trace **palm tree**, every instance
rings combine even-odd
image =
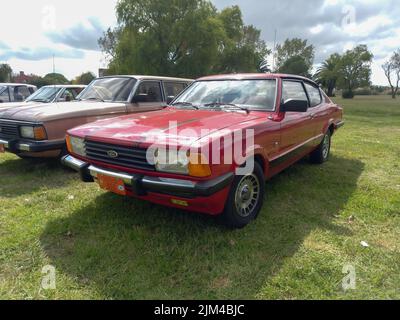
[[[334,92],[336,87],[336,83],[338,79],[338,74],[337,70],[341,57],[338,53],[334,53],[325,61],[322,64],[318,69],[314,77],[317,81],[321,83],[324,88],[326,88],[327,95],[330,97],[334,96]]]

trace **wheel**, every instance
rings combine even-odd
[[[321,164],[327,161],[328,161],[330,155],[331,143],[331,132],[329,129],[328,131],[324,136],[323,140],[317,149],[315,150],[310,154],[310,158],[311,162],[317,164]]]
[[[263,171],[258,163],[255,163],[255,165],[253,173],[245,176],[236,176],[233,182],[228,198],[223,214],[221,216],[222,222],[229,227],[236,228],[243,228],[256,218],[260,211],[264,202],[265,182]]]

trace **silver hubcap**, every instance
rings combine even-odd
[[[238,214],[242,217],[247,217],[252,214],[254,210],[257,205],[260,195],[260,185],[257,177],[253,173],[252,175],[244,176],[240,182],[237,188],[235,196],[235,203]]]
[[[327,159],[329,155],[330,147],[330,138],[328,134],[326,135],[325,135],[322,148],[322,151],[324,159]]]

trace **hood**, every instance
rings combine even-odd
[[[18,107],[33,106],[37,106],[42,104],[43,103],[33,102],[12,102],[10,103],[0,103],[0,112],[4,111],[11,108]]]
[[[124,103],[111,103],[105,102],[83,101],[76,101],[74,102],[50,103],[46,104],[42,104],[35,106],[27,105],[16,107],[4,111],[2,112],[0,108],[0,118],[6,119],[35,122],[41,122],[85,116],[86,117],[95,116],[105,114],[110,114],[114,111],[118,112],[121,109],[125,109],[126,107]]]
[[[260,114],[256,112],[248,114],[241,112],[232,112],[201,110],[184,110],[168,108],[163,110],[146,113],[135,114],[106,120],[102,120],[73,129],[69,131],[70,134],[95,140],[128,145],[134,143],[152,144],[157,143],[167,143],[170,145],[190,145],[194,142],[202,138],[226,128],[233,129],[235,125],[246,122],[265,117],[265,113]]]

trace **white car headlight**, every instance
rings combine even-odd
[[[22,138],[30,139],[34,139],[35,137],[34,127],[32,126],[21,126],[20,129],[20,134]]]
[[[81,156],[86,156],[86,149],[84,139],[76,137],[70,136],[68,136],[69,142],[67,142],[70,153],[71,152]]]
[[[155,154],[155,162],[156,170],[162,172],[179,174],[188,175],[189,173],[189,161],[188,152],[184,151],[172,150],[158,149]]]

